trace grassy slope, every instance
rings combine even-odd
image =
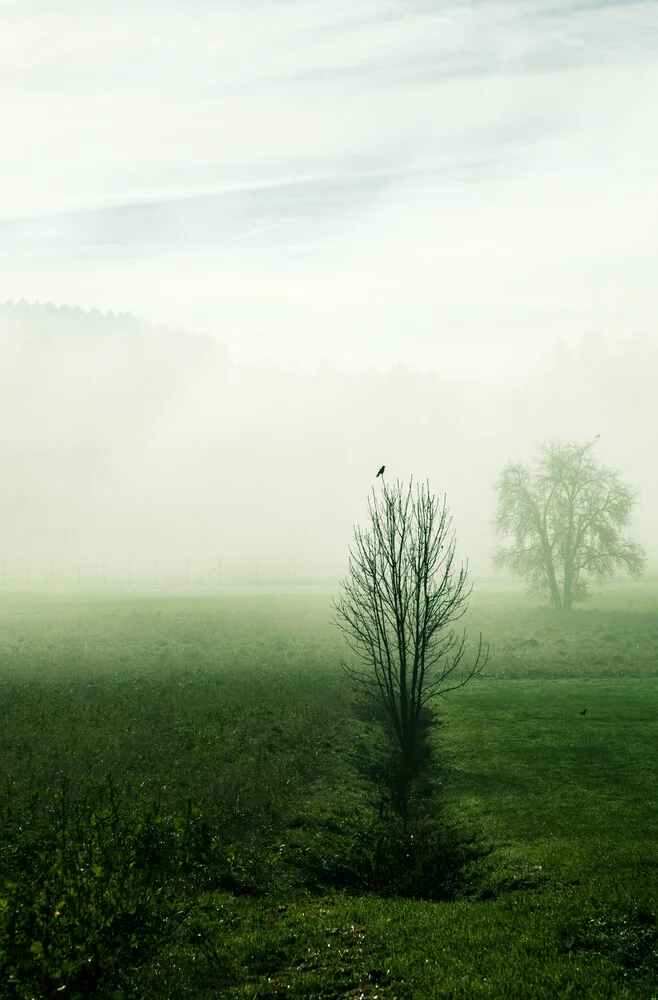
[[[655,910],[657,864],[656,825],[658,594],[647,587],[612,591],[598,611],[584,610],[564,622],[511,592],[485,592],[473,605],[470,628],[481,628],[493,649],[486,676],[439,705],[441,725],[432,730],[443,805],[448,817],[485,833],[495,850],[475,866],[462,898],[446,903],[308,894],[298,861],[339,850],[374,812],[373,788],[362,770],[377,748],[377,729],[359,722],[351,712],[351,695],[336,670],[339,642],[327,625],[326,597],[5,599],[0,617],[0,653],[4,683],[0,695],[0,745],[8,792],[17,809],[36,791],[47,805],[63,770],[75,781],[102,780],[108,773],[138,789],[143,801],[163,796],[171,812],[192,796],[222,830],[223,846],[246,881],[252,864],[271,890],[260,898],[215,891],[211,880],[180,878],[176,892],[197,905],[171,941],[143,962],[133,981],[136,996],[279,997],[653,997],[651,972],[655,942],[641,912]]]

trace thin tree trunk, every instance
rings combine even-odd
[[[555,610],[560,611],[563,609],[562,599],[556,582],[554,579],[549,578],[551,589],[551,600]]]
[[[551,599],[554,609],[558,611],[562,609],[562,600],[557,582],[551,553],[547,538],[543,537],[542,542],[544,553],[544,562],[550,590]]]
[[[571,611],[572,607],[572,590],[573,572],[570,567],[565,567],[565,575],[562,604],[562,610],[567,611]]]

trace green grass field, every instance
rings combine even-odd
[[[418,899],[392,896],[368,883],[376,849],[381,791],[372,778],[386,748],[382,727],[340,672],[341,638],[330,626],[329,594],[99,595],[4,593],[0,615],[0,996],[25,998],[323,998],[651,998],[658,997],[658,801],[658,586],[630,585],[610,589],[570,616],[557,616],[512,588],[480,588],[474,595],[467,625],[474,637],[481,628],[492,654],[482,677],[435,705],[438,724],[431,728],[433,804],[448,825],[477,837],[482,850],[462,871],[450,898]]]

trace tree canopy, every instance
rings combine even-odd
[[[636,490],[621,480],[619,472],[595,461],[595,440],[582,443],[556,441],[543,446],[534,465],[510,462],[500,475],[496,483],[497,501],[495,527],[498,534],[510,538],[512,543],[495,551],[493,564],[527,580],[531,590],[548,594],[553,608],[569,611],[574,603],[588,596],[590,581],[608,579],[618,570],[625,570],[637,578],[643,570],[646,556],[643,547],[625,535],[637,498]]]

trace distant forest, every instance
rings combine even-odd
[[[217,336],[149,326],[133,316],[22,302],[0,305],[0,452],[3,480],[0,554],[7,579],[92,577],[101,573],[123,580],[128,574],[200,579],[222,563],[227,579],[332,579],[342,574],[353,524],[360,519],[378,467],[385,462],[388,477],[429,479],[435,492],[446,493],[458,533],[459,551],[469,558],[475,575],[491,577],[493,481],[507,458],[526,458],[550,438],[585,439],[600,434],[600,458],[619,469],[641,492],[634,532],[649,551],[649,573],[658,571],[658,472],[655,461],[655,386],[658,382],[658,349],[650,341],[632,337],[613,349],[599,335],[586,335],[576,348],[556,348],[539,366],[507,384],[482,386],[465,371],[419,371],[401,363],[388,370],[346,370],[327,363],[300,369],[271,362],[236,364]]]

